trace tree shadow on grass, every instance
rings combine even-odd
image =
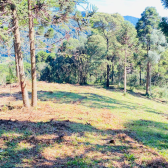
[[[130,167],[133,165],[136,167],[143,167],[145,164],[136,162],[136,159],[130,159],[131,154],[129,150],[135,148],[130,145],[133,143],[137,143],[135,139],[134,140],[130,139],[133,137],[134,133],[130,131],[116,130],[105,130],[96,128],[91,125],[79,123],[72,122],[68,120],[62,121],[57,121],[52,119],[47,122],[37,122],[10,120],[0,120],[0,167],[4,168],[25,167],[53,168],[62,167],[84,168],[93,167],[109,167],[110,165],[115,167],[114,162],[121,167]],[[59,145],[55,150],[60,150],[59,153],[64,152],[64,146],[66,152],[67,148],[73,154],[64,155],[62,156],[56,155],[53,157],[50,156],[51,150],[48,154],[49,156],[43,155],[43,150],[47,148],[53,149],[54,145]],[[90,142],[90,140],[87,136],[88,132],[99,135],[106,138],[99,142],[96,136],[94,138],[94,142]],[[161,125],[156,124],[161,129],[165,128],[165,125],[159,124]],[[76,140],[76,138],[88,138],[83,141]],[[82,145],[82,151],[78,153],[74,151],[79,150]],[[97,156],[89,158],[90,154]],[[109,142],[112,140],[116,141],[113,143]],[[155,134],[152,135],[155,137]]]
[[[129,130],[136,132],[136,133],[138,136],[138,140],[142,142],[144,144],[150,147],[155,148],[159,150],[164,150],[168,151],[168,121],[167,123],[157,122],[149,120],[138,120],[130,122],[125,125]],[[168,154],[167,157],[168,159]]]
[[[142,167],[142,165],[137,163],[134,159],[130,161],[128,160],[127,155],[129,156],[129,150],[132,146],[128,146],[129,142],[125,143],[109,143],[109,140],[113,139],[116,141],[123,140],[116,138],[120,136],[119,135],[124,133],[125,135],[130,137],[130,131],[114,130],[101,130],[94,127],[90,125],[86,125],[81,123],[70,122],[69,120],[61,121],[51,120],[48,122],[36,122],[24,121],[0,120],[0,146],[3,140],[3,148],[1,145],[0,156],[0,167],[4,168],[25,167],[53,168],[62,167],[77,167],[109,167],[107,165],[114,161],[121,167],[130,167],[133,165],[138,167]],[[50,151],[48,158],[43,154],[43,150],[47,148],[53,148],[55,145],[59,145],[59,152],[64,151],[64,146],[74,153],[74,154],[61,156],[57,155],[53,158],[54,157],[50,158]],[[108,139],[102,139],[103,143],[101,143],[95,139],[95,143],[91,143],[88,139],[83,142],[78,142],[77,139],[75,145],[73,136],[86,138],[86,134],[84,134],[89,132],[92,133],[96,133],[102,136],[105,135],[109,137]],[[100,157],[94,157],[90,158],[87,156],[91,153],[94,154],[98,153]],[[82,146],[84,151],[75,154],[75,151]],[[126,159],[130,162],[125,163]]]
[[[57,92],[49,91],[38,91],[38,99],[41,101],[51,101],[57,104],[81,104],[84,106],[92,108],[105,109],[124,109],[135,110],[133,109],[139,110],[137,109],[142,110],[142,109],[147,112],[161,115],[165,117],[168,117],[168,114],[162,113],[151,108],[147,107],[143,105],[139,105],[138,103],[134,103],[126,101],[122,101],[115,99],[113,99],[107,96],[102,96],[97,94],[91,93],[81,93],[79,94],[71,92],[55,91]],[[21,92],[16,92],[11,95],[8,93],[4,93],[0,94],[0,97],[13,97],[17,100],[22,100],[22,97]],[[29,97],[31,97],[31,93],[29,93]],[[12,109],[12,107],[9,107],[9,109]]]
[[[11,97],[11,98],[15,98],[16,102],[18,100],[22,100],[22,94],[19,90],[19,92],[11,93],[12,94],[8,93],[2,93],[0,94],[0,98]],[[29,99],[31,97],[31,93],[29,91]]]
[[[42,101],[52,101],[55,103],[62,104],[60,103],[67,104],[80,104],[87,107],[93,108],[104,109],[102,108],[109,109],[119,109],[123,108],[124,109],[135,110],[133,109],[139,110],[137,109],[142,110],[142,109],[147,112],[164,115],[166,116],[167,115],[168,117],[168,114],[164,114],[156,111],[155,109],[149,108],[143,105],[139,106],[139,104],[137,103],[133,103],[126,101],[122,101],[105,96],[97,95],[99,94],[89,93],[83,93],[79,94],[71,92],[64,92],[60,91],[54,92],[42,91],[38,91],[38,98]]]
[[[95,128],[90,127],[92,126],[85,125],[78,123],[74,123],[67,120],[68,121],[56,121],[52,120],[48,122],[38,122],[38,123],[26,121],[22,122],[20,121],[4,120],[0,120],[0,147],[2,148],[0,151],[0,167],[4,168],[7,167],[12,167],[10,168],[19,167],[26,167],[26,165],[38,167],[38,165],[42,165],[48,167],[47,164],[52,163],[52,168],[54,163],[56,163],[56,161],[47,160],[47,159],[42,157],[41,152],[43,149],[57,143],[64,143],[64,136],[70,136],[75,133],[76,133],[80,130],[85,131],[99,131]],[[24,146],[19,146],[22,144],[28,144],[28,147]],[[38,137],[42,136],[42,138]],[[77,126],[77,129],[73,129],[76,128]]]

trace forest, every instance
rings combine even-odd
[[[167,65],[168,58],[167,41],[167,27],[168,25],[167,18],[158,16],[159,15],[154,7],[148,7],[142,12],[141,17],[135,26],[129,22],[124,20],[123,16],[117,13],[113,14],[102,13],[98,13],[96,6],[88,4],[84,12],[77,11],[77,5],[87,4],[87,2],[79,1],[72,3],[71,1],[65,2],[61,1],[55,2],[31,1],[13,2],[12,7],[10,1],[1,1],[1,34],[0,34],[2,53],[6,54],[6,58],[1,56],[1,84],[22,81],[21,88],[24,92],[23,97],[23,102],[24,106],[29,106],[25,79],[32,79],[32,103],[35,102],[33,106],[37,106],[37,95],[36,80],[60,83],[67,83],[84,85],[89,84],[96,84],[103,85],[108,88],[112,85],[112,87],[124,88],[124,94],[126,94],[126,87],[133,91],[136,88],[146,91],[146,95],[152,97],[157,97],[167,99],[168,66]]]
[[[155,7],[146,7],[139,19],[127,16],[123,17],[118,13],[100,13],[95,5],[91,4],[86,0],[0,0],[0,126],[0,167],[4,168],[9,167],[51,167],[114,167],[118,168],[131,167],[168,167],[168,109],[168,17],[161,17]],[[168,9],[168,0],[161,0],[163,6]],[[78,10],[78,6],[83,7],[83,11]],[[126,20],[130,18],[134,24]]]

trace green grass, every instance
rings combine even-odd
[[[0,153],[0,167],[24,167],[30,167],[39,165],[44,166],[47,164],[57,167],[61,166],[68,167],[117,167],[118,164],[121,167],[127,166],[134,167],[147,166],[147,161],[157,157],[163,157],[168,161],[168,105],[151,100],[146,97],[129,91],[124,97],[122,90],[113,89],[109,89],[87,86],[80,86],[65,84],[52,84],[39,82],[38,100],[38,108],[25,112],[17,109],[1,111],[2,120],[13,118],[18,119],[17,123],[12,121],[8,123],[0,125],[0,139],[4,144]],[[65,139],[56,139],[63,132]],[[11,103],[14,105],[20,105],[21,101]],[[110,143],[110,140],[114,140],[114,143]],[[40,158],[42,162],[39,162]],[[17,93],[12,95],[17,95]]]

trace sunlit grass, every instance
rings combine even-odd
[[[35,165],[39,165],[38,160],[43,160],[42,165],[52,165],[57,167],[58,165],[84,167],[99,167],[103,166],[110,167],[122,167],[126,165],[132,166],[145,165],[147,160],[162,156],[168,160],[168,105],[154,101],[142,96],[129,93],[124,96],[121,90],[113,90],[89,86],[79,86],[67,84],[56,84],[52,83],[38,82],[38,106],[35,108],[27,109],[23,108],[17,109],[22,104],[21,100],[13,101],[11,97],[3,99],[4,105],[10,102],[15,108],[11,110],[7,109],[0,111],[0,119],[13,121],[8,124],[1,124],[0,131],[0,148],[4,150],[0,154],[0,166],[14,166],[19,165],[30,167]],[[60,134],[64,134],[63,140],[58,139]],[[12,90],[13,93],[18,93],[19,90]],[[64,126],[55,126],[58,122]],[[3,94],[10,92],[7,88]],[[108,143],[113,139],[115,143]],[[18,158],[12,156],[11,154],[15,154]]]

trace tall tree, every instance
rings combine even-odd
[[[13,31],[14,33],[15,51],[18,58],[19,73],[20,81],[21,90],[22,94],[23,104],[25,107],[29,107],[30,106],[28,94],[27,90],[26,79],[24,70],[23,61],[23,57],[21,49],[20,31],[19,30],[19,22],[17,12],[17,5],[20,3],[16,0],[14,1],[6,0],[4,1],[0,1],[0,5],[1,13],[2,18],[6,16],[10,18],[9,14],[10,15],[11,14],[12,19],[12,23],[13,27],[9,30],[7,31]],[[5,23],[7,23],[6,21]]]
[[[33,20],[32,11],[32,1],[30,0],[28,0],[28,9],[29,25],[29,33],[30,47],[31,63],[31,68],[32,84],[32,98],[31,105],[34,106],[32,107],[37,106],[37,91],[36,76],[36,66],[35,53],[35,49],[34,34]]]
[[[24,72],[23,59],[21,48],[20,34],[18,20],[17,18],[16,7],[14,4],[11,4],[12,15],[13,19],[14,29],[14,34],[16,47],[16,51],[18,58],[19,69],[20,81],[21,88],[23,101],[23,105],[26,107],[29,107],[30,106],[29,101],[27,89],[25,74]]]
[[[136,37],[137,35],[136,29],[134,27],[130,22],[126,21],[122,23],[122,28],[119,34],[118,39],[121,44],[121,49],[123,50],[124,54],[124,94],[126,94],[126,87],[127,79],[126,81],[127,73],[127,60],[129,55],[130,57],[132,53],[133,56],[133,53],[134,45],[136,45],[137,41]]]
[[[162,53],[164,52],[166,47],[167,47],[167,43],[166,38],[163,33],[164,32],[159,31],[161,30],[155,30],[155,28],[152,32],[151,36],[150,37],[151,45],[151,49],[148,54],[148,62],[150,62],[150,70],[152,67],[152,65],[158,64],[159,61]],[[151,91],[151,76],[150,78],[150,93]]]
[[[91,21],[93,29],[97,30],[93,33],[97,33],[103,36],[103,37],[106,41],[106,54],[107,65],[106,82],[106,86],[109,87],[110,71],[110,65],[109,65],[111,60],[110,58],[112,54],[111,47],[110,39],[113,38],[114,34],[114,32],[116,32],[120,26],[121,22],[124,20],[123,17],[117,14],[109,15],[111,14],[99,13],[98,13],[92,17]]]
[[[149,54],[149,52],[151,44],[150,37],[153,30],[158,28],[158,25],[160,21],[160,19],[159,15],[154,7],[147,7],[143,13],[142,12],[141,17],[138,22],[136,26],[137,31],[139,39],[145,44],[146,44],[147,56],[148,58]],[[150,75],[150,63],[148,60],[147,65],[147,69],[146,86],[146,94],[149,95],[149,91]]]

